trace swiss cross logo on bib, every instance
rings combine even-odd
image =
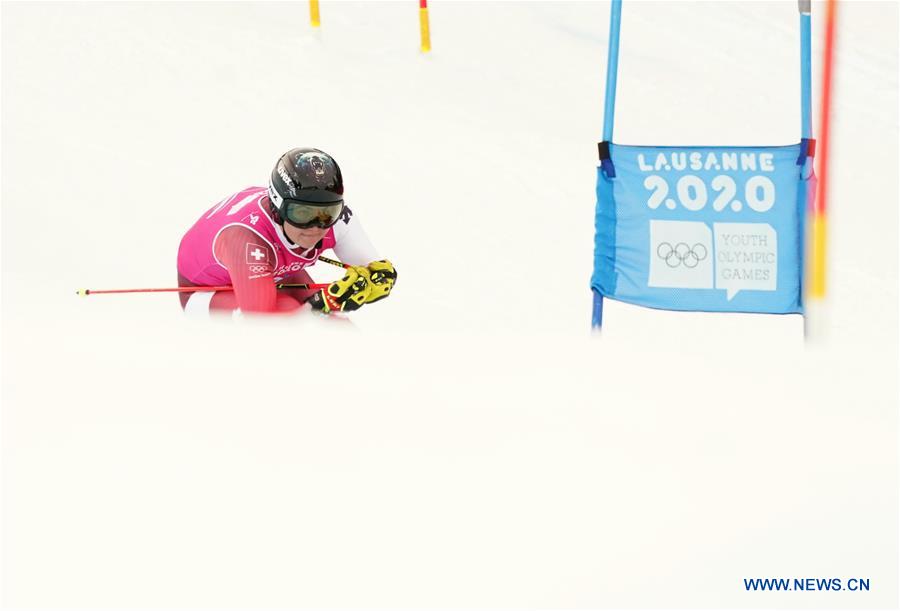
[[[246,264],[269,264],[270,262],[268,250],[266,247],[252,243],[248,243],[246,246]]]

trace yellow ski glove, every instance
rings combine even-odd
[[[396,271],[389,261],[383,260],[370,263],[368,267],[352,266],[346,269],[344,277],[312,295],[307,301],[313,309],[320,310],[325,313],[337,311],[352,311],[358,309],[364,304],[373,302],[387,297],[392,289],[396,279]]]
[[[394,286],[397,276],[396,270],[391,262],[387,260],[381,260],[370,263],[367,268],[370,274],[370,281],[371,289],[369,293],[366,297],[365,303],[372,303],[388,296]]]

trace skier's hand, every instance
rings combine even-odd
[[[395,282],[397,274],[392,264],[387,259],[370,263],[367,267],[357,266],[352,266],[346,269],[344,277],[312,295],[307,301],[313,309],[320,310],[325,313],[336,311],[352,311],[358,309],[363,305],[385,298],[391,291]]]
[[[367,294],[371,291],[369,270],[365,267],[353,266],[346,269],[343,278],[331,283],[325,288],[314,293],[307,301],[313,309],[320,310],[325,313],[336,311],[352,311],[357,309],[366,302]]]
[[[365,303],[371,303],[387,297],[390,293],[395,283],[397,276],[396,270],[391,262],[387,260],[373,261],[367,266],[370,276],[370,282],[371,288],[366,297]]]

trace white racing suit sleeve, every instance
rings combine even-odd
[[[365,232],[358,218],[350,209],[345,207],[345,213],[334,227],[335,245],[333,249],[338,258],[345,263],[356,266],[365,266],[374,261],[380,260],[381,258]]]

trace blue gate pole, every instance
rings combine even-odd
[[[801,99],[801,135],[802,141],[808,148],[813,137],[811,99],[811,0],[798,0],[798,8],[800,15],[800,40],[801,44],[800,63]],[[801,299],[804,323],[804,333],[808,338],[811,334],[807,312],[808,302],[808,270],[811,269],[808,261],[809,251],[812,236],[811,229],[814,219],[810,214],[810,207],[813,202],[807,201],[810,193],[808,187],[803,197],[803,209],[799,212],[803,215],[804,227],[802,236]],[[813,175],[814,158],[807,154],[801,169],[801,179],[805,179]],[[806,180],[801,180],[801,185],[807,186]]]
[[[801,117],[802,122],[801,131],[802,138],[808,139],[812,138],[811,95],[811,29],[810,0],[798,0],[798,6],[800,14],[801,44]]]
[[[603,141],[612,142],[614,118],[618,63],[621,18],[622,0],[612,0],[611,9],[606,83],[604,117]]]
[[[600,330],[602,326],[603,302],[603,296],[596,289],[592,289],[593,298],[592,317],[592,329],[596,331]]]
[[[605,98],[603,136],[603,141],[612,142],[614,120],[619,48],[622,0],[612,0],[611,8]],[[603,297],[597,290],[593,288],[592,328],[598,332],[602,327]]]

